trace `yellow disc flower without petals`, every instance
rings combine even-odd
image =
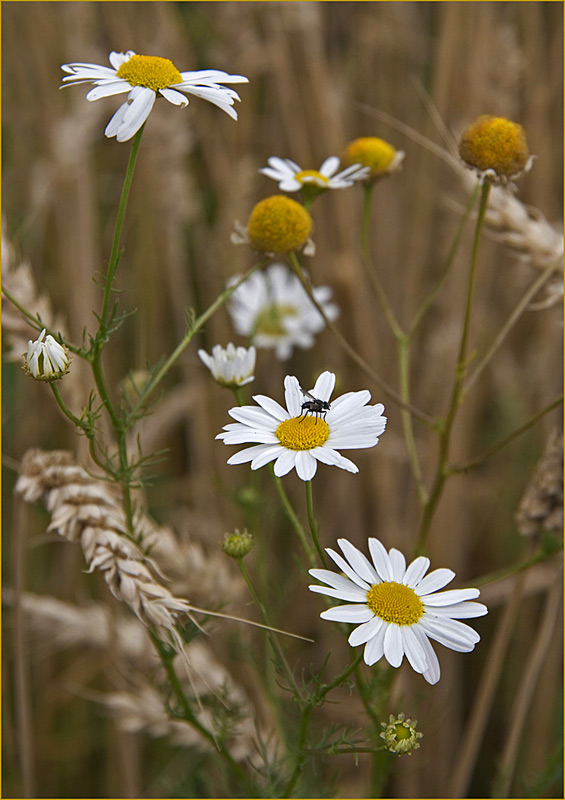
[[[347,165],[357,164],[369,168],[370,172],[367,180],[371,181],[383,177],[396,171],[400,166],[404,157],[404,151],[398,151],[389,143],[377,137],[361,137],[348,144],[342,157],[342,162]]]
[[[300,203],[283,195],[273,195],[257,203],[251,213],[247,227],[247,231],[250,243],[257,251],[282,254],[302,247],[307,241],[312,229],[312,219],[309,213]]]
[[[505,118],[488,115],[482,115],[465,130],[459,144],[459,152],[462,159],[467,165],[475,169],[480,173],[503,182],[507,182],[529,168],[531,160],[524,130],[522,126]]]
[[[487,613],[486,605],[472,601],[480,595],[479,589],[471,588],[438,592],[456,576],[451,569],[437,569],[426,575],[431,561],[421,555],[407,567],[404,555],[394,548],[388,551],[377,538],[368,538],[371,561],[347,539],[337,540],[343,556],[328,547],[326,551],[339,568],[339,573],[324,569],[310,569],[310,575],[325,585],[309,585],[310,590],[331,597],[347,601],[348,605],[333,606],[320,614],[323,619],[357,624],[348,639],[350,646],[365,645],[364,660],[369,667],[384,657],[392,667],[399,667],[405,655],[413,669],[422,675],[428,683],[434,684],[440,679],[440,665],[429,639],[437,641],[449,648],[461,652],[470,652],[481,638],[473,628],[458,620],[481,616]]]

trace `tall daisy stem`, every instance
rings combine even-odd
[[[475,228],[469,273],[465,311],[458,356],[448,410],[440,434],[438,464],[434,481],[430,491],[429,498],[423,510],[421,526],[415,550],[417,554],[422,552],[426,547],[434,515],[444,488],[445,482],[451,473],[448,462],[451,436],[456,415],[462,399],[463,391],[463,382],[467,365],[467,358],[474,290],[480,240],[486,213],[491,184],[485,180],[481,187],[479,207]]]
[[[298,535],[308,559],[311,567],[316,567],[316,554],[310,543],[302,525],[283,487],[281,479],[277,477],[271,469],[274,481],[281,501],[286,514],[294,529]]]
[[[307,512],[310,533],[320,560],[324,567],[327,567],[324,552],[319,541],[318,530],[318,526],[315,519],[313,505],[312,481],[305,481],[305,488]]]

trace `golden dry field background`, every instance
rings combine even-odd
[[[256,255],[229,240],[236,220],[245,223],[255,202],[279,190],[260,170],[274,154],[313,168],[359,136],[379,136],[406,153],[401,170],[375,187],[370,230],[372,258],[398,320],[407,325],[440,276],[471,187],[445,158],[465,127],[484,112],[521,122],[536,161],[518,183],[517,197],[534,221],[541,214],[559,233],[562,216],[563,4],[549,2],[6,2],[2,4],[3,223],[12,267],[29,261],[35,283],[26,296],[47,295],[57,327],[78,343],[84,330],[94,332],[102,292],[96,278],[105,272],[129,146],[102,135],[119,99],[85,102],[86,86],[59,90],[64,62],[106,63],[111,50],[169,57],[181,70],[213,68],[247,76],[236,122],[195,96],[186,110],[159,101],[146,124],[129,203],[117,279],[122,309],[135,310],[104,350],[104,367],[110,386],[170,353],[184,334],[187,308],[199,314],[217,298],[229,277],[250,268]],[[213,754],[100,702],[109,693],[141,693],[116,651],[115,620],[134,617],[111,597],[101,576],[87,573],[80,548],[47,531],[50,516],[41,504],[25,505],[13,495],[19,467],[29,447],[70,450],[77,462],[92,470],[86,441],[63,418],[47,386],[27,377],[18,358],[34,331],[3,305],[3,576],[3,796],[8,797],[220,797],[228,791],[217,773]],[[417,753],[391,760],[382,797],[498,797],[561,797],[562,749],[561,554],[546,558],[525,571],[480,585],[485,576],[508,569],[538,550],[541,534],[520,534],[515,515],[549,439],[561,426],[559,405],[477,467],[449,478],[433,521],[427,552],[433,565],[453,568],[457,587],[479,585],[490,614],[476,624],[482,640],[469,656],[438,648],[443,678],[431,687],[404,664],[395,683],[392,708],[416,719],[424,737]],[[213,382],[196,351],[239,339],[222,307],[194,340],[165,380],[159,401],[137,429],[145,452],[167,449],[144,491],[148,512],[194,550],[186,570],[173,576],[174,592],[198,604],[257,619],[235,564],[219,551],[223,533],[248,525],[258,542],[247,563],[268,601],[273,624],[316,641],[281,640],[298,674],[320,667],[329,650],[332,675],[346,665],[350,650],[336,628],[319,620],[322,603],[307,590],[308,577],[267,470],[225,464],[233,450],[214,438],[228,420],[234,397]],[[422,517],[403,436],[400,406],[356,365],[330,330],[323,330],[310,350],[296,350],[286,363],[259,349],[252,391],[282,400],[284,375],[295,375],[308,387],[325,368],[338,374],[338,393],[369,388],[374,402],[385,402],[388,424],[377,449],[356,451],[357,476],[321,465],[312,485],[323,547],[344,536],[363,550],[370,535],[409,554]],[[548,301],[551,278],[520,317],[469,392],[456,418],[451,445],[451,463],[468,464],[562,395],[562,303]],[[391,387],[399,388],[398,351],[360,260],[362,191],[356,187],[323,195],[313,206],[315,255],[306,261],[314,285],[329,285],[341,311],[336,325],[356,351]],[[474,226],[469,223],[452,268],[411,349],[411,401],[433,420],[445,415],[459,342]],[[543,271],[530,254],[540,244],[487,224],[480,248],[470,338],[471,370],[484,356],[524,294]],[[249,698],[252,719],[269,729],[268,699],[254,677],[253,660],[269,657],[258,632],[234,622],[214,620],[205,639],[214,657]],[[300,796],[318,797],[316,786],[328,787],[334,797],[373,797],[370,755],[319,759]],[[344,689],[320,711],[318,724],[363,724],[359,699]],[[86,365],[75,358],[59,389],[78,414],[93,387]],[[437,432],[415,421],[415,442],[428,489],[438,460]],[[306,515],[302,483],[292,471],[283,483],[296,509]],[[105,612],[78,623],[72,610],[85,607]]]

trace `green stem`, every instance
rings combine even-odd
[[[498,442],[493,445],[476,458],[464,465],[450,467],[450,474],[457,474],[464,473],[479,466],[491,456],[508,445],[508,444],[528,430],[539,420],[548,413],[561,405],[563,401],[563,394],[561,396],[549,404],[530,418],[530,419]]]
[[[440,435],[438,465],[435,478],[426,504],[423,510],[422,521],[415,551],[420,554],[426,547],[433,518],[447,478],[451,474],[448,466],[450,442],[454,422],[462,397],[462,388],[467,362],[467,357],[475,280],[480,240],[489,198],[490,186],[489,181],[483,181],[481,188],[480,203],[476,223],[471,257],[464,319],[454,379],[447,414]]]
[[[183,719],[214,747],[231,770],[235,778],[248,792],[250,797],[256,797],[255,789],[241,765],[233,758],[223,743],[218,741],[216,737],[203,725],[199,721],[194,714],[176,671],[173,663],[176,653],[170,646],[160,640],[155,633],[149,631],[152,640],[168,678],[172,690],[182,710]]]
[[[203,326],[229,298],[234,291],[242,284],[256,271],[267,264],[269,259],[263,259],[249,270],[233,285],[225,289],[203,314],[194,321],[179,344],[163,364],[151,377],[145,385],[136,402],[126,418],[126,424],[130,424],[139,410],[191,341],[195,335]]]
[[[273,632],[267,630],[266,634],[273,649],[276,653],[280,661],[288,683],[292,688],[296,700],[301,708],[303,707],[303,698],[292,671],[280,644]],[[236,560],[239,568],[249,592],[254,602],[260,611],[264,624],[269,625],[271,624],[266,610],[257,593],[244,563],[242,558]]]
[[[45,328],[47,335],[52,335],[55,340],[63,344],[72,352],[81,357],[85,357],[85,350],[76,346],[71,343],[57,332],[42,323],[38,316],[31,313],[2,285],[1,289],[3,294],[9,301],[27,320],[34,329],[40,332]]]
[[[319,542],[318,529],[314,514],[313,505],[312,481],[310,480],[304,482],[305,486],[307,514],[310,532],[316,550],[323,566],[327,566],[324,552]]]
[[[401,396],[377,374],[346,340],[339,330],[327,316],[322,306],[318,303],[297,259],[295,252],[291,251],[288,255],[290,265],[300,281],[310,300],[323,319],[328,329],[332,332],[340,346],[359,367],[373,381],[392,399],[401,407],[405,408],[426,427],[435,428],[436,424],[434,420],[424,412],[410,404],[405,403]]]
[[[284,509],[294,529],[299,537],[311,567],[316,567],[316,555],[309,542],[307,536],[301,523],[293,508],[291,503],[283,487],[281,479],[276,476],[271,467],[271,473],[281,501]]]
[[[284,799],[290,797],[295,785],[303,770],[307,755],[307,751],[304,747],[308,729],[309,717],[312,710],[312,706],[307,706],[302,712],[300,727],[296,747],[298,754],[296,764],[294,770],[285,790],[281,795]]]
[[[407,337],[412,338],[432,305],[436,297],[443,285],[449,273],[459,248],[463,232],[477,200],[481,185],[477,182],[475,189],[471,194],[464,212],[461,218],[451,245],[443,272],[431,292],[415,315],[414,319],[410,326]]]
[[[380,305],[384,315],[396,339],[398,339],[403,336],[403,332],[396,318],[380,280],[378,273],[375,266],[370,257],[369,237],[370,229],[371,208],[374,184],[364,184],[364,195],[361,236],[362,252],[362,262],[372,287],[374,293]]]
[[[116,221],[112,246],[105,284],[103,303],[100,318],[100,333],[107,333],[108,314],[115,275],[119,261],[121,234],[137,156],[144,128],[144,124],[135,135],[132,144],[120,199]]]
[[[421,505],[425,506],[428,499],[414,437],[414,429],[412,417],[409,411],[404,406],[401,410],[401,416],[405,441],[409,460],[416,487],[417,495]],[[404,336],[397,340],[398,349],[400,384],[400,392],[405,402],[409,404],[410,392],[410,358],[409,354],[410,344],[409,337]]]

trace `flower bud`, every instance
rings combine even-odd
[[[300,203],[283,195],[273,195],[257,203],[251,213],[247,227],[247,232],[251,246],[257,250],[264,252],[282,254],[302,247],[307,241],[312,229],[312,219],[309,213]]]
[[[245,528],[242,533],[237,529],[232,533],[226,533],[222,542],[222,549],[225,554],[232,558],[239,560],[243,558],[250,552],[254,545],[254,540],[252,535]]]
[[[386,749],[395,754],[400,755],[406,754],[411,755],[412,751],[421,747],[418,740],[424,736],[421,732],[416,731],[417,721],[406,718],[402,712],[395,717],[392,713],[389,717],[389,723],[381,722],[381,726],[385,729],[379,735],[385,742]]]
[[[50,334],[46,335],[46,329],[44,328],[36,341],[29,340],[27,352],[24,356],[24,368],[28,375],[39,381],[51,382],[59,379],[68,372],[70,361],[68,349],[56,341]]]

